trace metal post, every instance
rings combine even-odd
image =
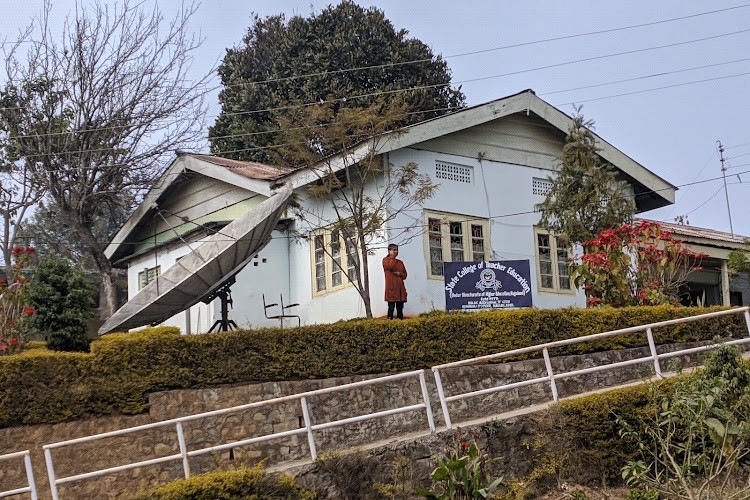
[[[51,451],[48,447],[44,449],[45,460],[47,468],[50,489],[53,500],[59,500],[59,496],[57,488],[56,479],[52,460]]]
[[[300,399],[305,425],[307,432],[309,446],[312,459],[315,460],[317,457],[317,452],[313,434],[312,431],[311,421],[308,408],[306,398],[302,396]]]
[[[31,500],[38,500],[36,488],[30,455],[31,454],[27,453],[24,456],[24,462],[26,471],[27,479],[29,485],[31,496]]]
[[[559,400],[558,393],[550,359],[549,353],[546,347],[543,350],[543,355],[552,393],[554,402],[558,402]]]
[[[435,426],[430,403],[429,395],[424,374],[424,369],[419,374],[419,380],[422,392],[423,399],[425,404],[428,423],[431,433],[435,434]]]
[[[649,346],[653,360],[656,375],[659,379],[663,378],[658,356],[651,328],[647,328],[647,337]]]
[[[452,425],[443,389],[441,378],[439,372],[438,368],[432,368],[436,383],[438,394],[442,409],[446,426],[447,429],[451,429]]]
[[[176,428],[179,446],[183,464],[184,474],[186,479],[190,477],[189,457],[185,441],[183,429],[182,422],[176,422]]]

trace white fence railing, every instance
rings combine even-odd
[[[12,496],[30,492],[31,499],[36,500],[38,499],[30,455],[30,451],[26,450],[8,454],[0,455],[0,461],[22,458],[26,474],[28,486],[11,490],[0,491],[0,498]]]
[[[736,345],[750,343],[750,338],[746,338],[670,352],[658,353],[654,342],[653,329],[661,327],[733,314],[744,314],[746,324],[750,335],[750,308],[743,307],[729,310],[710,313],[621,329],[597,334],[546,343],[436,366],[432,367],[445,423],[448,429],[453,427],[448,407],[449,402],[513,389],[541,383],[549,383],[554,403],[559,400],[556,384],[556,380],[637,364],[652,362],[656,376],[662,378],[660,360],[699,352],[725,345]],[[470,365],[517,355],[532,353],[542,351],[547,374],[540,377],[496,386],[473,391],[446,396],[441,378],[440,371],[449,368]],[[564,372],[554,373],[548,350],[553,348],[638,332],[645,332],[650,350],[649,356]]]
[[[424,370],[417,370],[257,402],[84,437],[50,444],[43,446],[52,499],[59,499],[58,486],[64,484],[145,466],[181,460],[185,477],[190,477],[190,458],[205,454],[271,440],[306,434],[311,458],[318,456],[313,432],[382,417],[418,410],[425,411],[430,432],[436,432]],[[453,428],[448,407],[450,402],[542,383],[549,383],[553,401],[559,401],[556,380],[643,363],[652,363],[657,378],[662,376],[660,361],[667,358],[695,353],[724,345],[734,345],[750,343],[750,337],[658,354],[652,331],[656,328],[733,314],[743,314],[750,335],[750,308],[744,307],[734,309],[638,326],[527,347],[432,367],[438,395],[447,429]],[[146,430],[174,426],[180,451],[174,454],[65,477],[57,477],[54,468],[52,451],[60,448],[133,433]],[[304,425],[299,428],[250,438],[200,449],[188,450],[183,429],[183,423],[196,420],[265,407],[295,400],[300,402]],[[422,396],[422,402],[344,419],[316,424],[312,422],[307,400],[315,396],[403,379],[418,377]],[[547,374],[540,377],[447,396],[441,378],[441,371],[453,367],[465,366],[538,351],[542,352]],[[637,332],[645,332],[650,352],[648,356],[581,369],[554,373],[548,350],[558,347]],[[0,493],[0,497],[30,492],[32,500],[37,498],[29,451],[0,455],[0,461],[23,457],[29,486]]]
[[[313,432],[326,429],[416,410],[425,410],[430,432],[435,432],[435,427],[425,377],[425,370],[417,370],[297,394],[173,419],[50,444],[43,446],[52,496],[54,500],[59,499],[58,485],[64,484],[140,467],[172,461],[181,460],[185,477],[190,477],[190,457],[221,451],[245,445],[302,434],[306,434],[312,459],[316,459],[317,453]],[[174,425],[179,445],[179,453],[133,463],[65,477],[56,477],[53,462],[52,450],[63,447],[141,431]],[[187,450],[182,423],[195,420],[264,407],[294,400],[300,401],[304,422],[304,427],[195,450]],[[324,423],[313,424],[308,407],[307,399],[314,396],[403,379],[416,376],[420,383],[423,402],[368,414]]]

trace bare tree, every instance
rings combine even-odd
[[[12,276],[12,250],[18,244],[20,225],[32,207],[40,200],[42,192],[37,186],[25,165],[17,165],[12,161],[7,161],[8,155],[3,150],[0,154],[0,256],[6,277]],[[0,151],[6,148],[0,145]]]
[[[296,203],[293,208],[297,216],[307,227],[297,229],[298,236],[310,241],[315,251],[328,255],[334,273],[340,273],[338,279],[350,281],[363,301],[367,318],[372,317],[369,268],[368,262],[376,244],[382,244],[388,223],[418,207],[434,195],[437,187],[426,174],[419,173],[417,164],[394,165],[387,162],[378,152],[379,145],[399,134],[395,126],[405,113],[406,105],[395,100],[375,103],[365,108],[339,108],[335,99],[321,105],[301,108],[290,116],[279,117],[285,136],[285,145],[276,149],[276,154],[287,162],[298,165],[314,165],[311,170],[319,179],[309,185],[306,192],[309,202]],[[404,242],[421,233],[423,224],[419,216],[390,234],[395,241]],[[314,234],[321,227],[330,234],[329,238]],[[325,156],[327,151],[343,151],[339,155]],[[346,255],[346,267],[342,264]]]
[[[163,169],[174,149],[195,147],[202,138],[205,88],[213,68],[197,79],[191,79],[190,70],[193,54],[203,41],[189,32],[189,22],[197,8],[193,5],[183,6],[174,19],[166,22],[158,10],[144,10],[141,3],[134,5],[126,0],[116,7],[96,2],[88,7],[78,6],[65,22],[61,35],[55,37],[50,26],[51,5],[48,1],[36,22],[39,26],[6,54],[7,83],[3,93],[5,100],[15,103],[0,110],[0,118],[16,155],[55,206],[61,230],[69,231],[84,246],[94,262],[101,278],[100,299],[102,319],[111,315],[117,307],[112,265],[103,253],[107,243],[95,235],[96,220],[115,210],[130,210],[134,199],[143,194]]]

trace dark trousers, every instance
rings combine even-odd
[[[388,302],[388,306],[387,319],[393,319],[394,307],[396,311],[397,318],[402,320],[404,319],[403,314],[403,308],[404,304],[403,300],[398,302]]]

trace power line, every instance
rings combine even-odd
[[[479,219],[486,220],[493,220],[532,214],[539,212],[536,210],[523,211],[494,215],[491,217],[470,217],[462,220],[452,219],[456,222],[467,222]],[[143,240],[133,241],[129,240],[113,241],[106,242],[110,245],[136,245],[154,237],[153,233],[147,238]],[[724,177],[715,177],[674,186],[679,188],[721,180]],[[658,189],[645,191],[634,195],[640,197],[672,189],[672,187]],[[185,223],[192,223],[201,226],[202,225],[195,222],[198,218],[185,220],[181,219],[179,215],[169,212],[174,216],[179,218]],[[227,207],[222,207],[218,209],[201,215],[201,217],[214,214]],[[227,206],[232,206],[252,198],[246,198]],[[231,238],[226,240],[218,240],[221,241],[242,241],[242,239]],[[414,226],[408,226],[409,228],[420,227],[427,227],[426,223]],[[750,173],[750,170],[733,174],[734,175],[742,175]],[[174,231],[169,229],[156,234],[157,235]],[[406,229],[406,227],[393,227],[394,230],[402,229]],[[197,240],[201,242],[206,240]],[[211,230],[211,228],[205,228]]]
[[[538,95],[543,96],[577,90],[585,89],[662,76],[740,62],[749,61],[750,57],[737,60],[679,69],[671,71],[639,76],[626,79],[600,83],[576,88],[541,93]],[[737,74],[685,82],[624,93],[616,94],[561,104],[555,104],[555,106],[562,106],[637,94],[713,81],[739,77],[750,74],[746,72]],[[274,130],[217,136],[212,139],[244,137],[248,136],[273,134],[304,129],[309,127],[295,127],[285,130],[280,129]],[[116,150],[122,148],[103,148],[57,153],[40,153],[25,156],[29,157],[60,156],[66,154]],[[399,116],[433,113],[443,111],[450,111],[461,112],[463,108],[444,107],[425,110],[413,111],[400,114]],[[270,145],[221,151],[222,154],[251,151],[278,147],[282,145]],[[68,134],[80,132],[98,130],[107,130],[107,128],[60,132],[45,134],[38,134],[38,137]],[[19,139],[33,136],[13,136],[12,139]],[[318,125],[322,129],[328,125]],[[289,145],[298,143],[288,143],[283,145]],[[736,157],[747,155],[746,154],[734,156]]]

